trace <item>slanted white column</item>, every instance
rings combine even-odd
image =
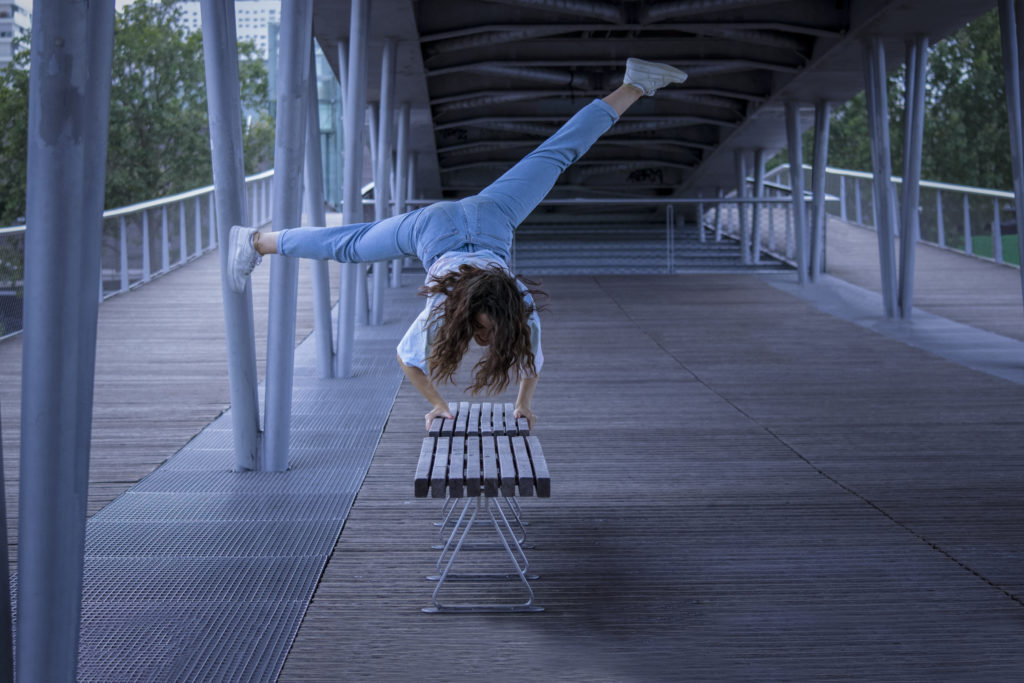
[[[395,186],[396,191],[395,202],[395,214],[403,214],[408,210],[407,205],[408,191],[410,183],[409,130],[411,106],[409,102],[403,102],[399,109],[397,127],[396,175]],[[400,287],[404,259],[400,258],[392,261],[391,280],[391,287]]]
[[[925,81],[927,72],[928,44],[927,37],[920,36],[907,43],[905,115],[904,135],[905,139],[900,234],[900,252],[898,290],[898,304],[901,317],[907,319],[912,318],[913,306],[914,276],[916,247],[919,237],[919,220],[920,184],[923,138],[925,93]]]
[[[22,380],[19,524],[19,584],[17,614],[17,673],[19,681],[75,681],[77,664],[92,414],[101,248],[114,16],[113,2],[54,1],[35,3],[31,40],[27,149],[27,176]]]
[[[813,200],[811,244],[811,257],[810,277],[813,282],[822,274],[824,266],[825,216],[826,173],[828,150],[830,104],[826,101],[818,101],[815,106],[815,132],[812,186]]]
[[[307,116],[304,180],[304,197],[305,211],[311,226],[323,227],[327,224],[324,206],[323,173],[319,111],[318,88],[315,69],[315,45],[310,44],[310,73],[306,112]],[[327,261],[311,260],[310,265],[313,295],[314,331],[317,357],[316,364],[318,378],[333,378],[333,352],[329,270]]]
[[[274,231],[300,226],[302,194],[295,189],[301,187],[306,134],[312,24],[312,10],[309,2],[283,2],[280,31],[280,69],[278,78],[272,221]],[[298,258],[276,255],[271,258],[271,281],[269,302],[264,437],[258,470],[283,471],[288,468],[298,280]]]
[[[369,28],[369,0],[351,0],[347,89],[344,105],[344,142],[345,146],[343,208],[345,224],[363,222],[363,210],[360,191],[360,174],[362,169],[363,131],[365,125],[367,41]],[[339,296],[338,337],[338,351],[335,358],[335,376],[348,378],[352,373],[356,307],[357,278],[362,270],[361,264],[342,264],[341,291]]]
[[[1021,48],[1021,37],[1024,32],[1024,4],[1021,0],[999,0],[1000,29],[1009,125],[1011,161],[1015,196],[1014,201],[1016,218],[1020,263],[1024,265],[1024,133],[1022,133],[1022,74],[1024,70],[1021,65],[1024,58]],[[1022,285],[1022,292],[1024,292],[1024,267],[1021,271]]]
[[[392,157],[394,142],[394,108],[396,41],[392,38],[387,38],[384,43],[381,62],[381,77],[377,149],[374,169],[375,183],[375,218],[379,220],[394,214],[389,205],[390,194]],[[370,311],[370,325],[381,325],[383,318],[383,295],[388,281],[387,277],[388,261],[373,264],[373,288]]]
[[[791,187],[793,206],[793,223],[796,247],[795,254],[800,285],[808,283],[809,257],[809,242],[807,232],[806,210],[804,198],[804,187],[802,139],[799,123],[799,104],[795,102],[785,102],[788,154],[790,167]]]
[[[234,5],[213,0],[202,0],[201,7],[203,26],[203,43],[207,90],[215,201],[220,245],[229,245],[230,226],[248,224],[241,121],[241,105]],[[259,449],[259,429],[258,380],[255,351],[252,292],[248,283],[243,293],[235,293],[228,282],[229,249],[223,247],[219,252],[228,360],[229,393],[231,404],[235,470],[256,469]]]
[[[873,170],[875,222],[878,240],[882,295],[885,314],[889,317],[895,317],[897,309],[896,275],[894,245],[895,210],[891,185],[890,140],[889,136],[884,45],[879,37],[871,37],[864,42],[865,81]]]

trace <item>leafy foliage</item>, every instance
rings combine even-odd
[[[105,207],[117,207],[191,189],[212,183],[205,79],[201,33],[187,33],[178,25],[178,9],[173,0],[137,0],[115,16]],[[28,49],[18,50],[14,61],[0,72],[0,114],[7,123],[0,133],[0,225],[12,224],[24,216],[28,96]],[[248,112],[266,112],[268,108],[267,73],[253,43],[240,43],[239,48],[242,106]],[[247,174],[270,166],[273,146],[273,126],[267,113],[250,115],[243,126]]]
[[[926,90],[924,143],[922,157],[922,178],[953,183],[1001,189],[1013,188],[1009,154],[1009,136],[1000,41],[998,12],[991,11],[963,27],[946,39],[936,44],[930,52]],[[829,141],[829,162],[831,166],[868,171],[872,170],[865,99],[862,93],[833,112]],[[902,174],[903,159],[904,70],[902,66],[888,78],[888,97],[893,173]],[[810,163],[813,135],[811,131],[805,139],[805,162]]]

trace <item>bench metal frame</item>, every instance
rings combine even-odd
[[[422,610],[429,613],[458,612],[535,612],[544,610],[534,604],[534,592],[530,582],[540,577],[529,572],[530,564],[525,551],[534,546],[526,544],[526,525],[518,496],[550,497],[550,477],[539,439],[530,435],[526,420],[514,418],[511,403],[450,404],[454,419],[436,419],[423,443],[414,481],[414,492],[417,497],[444,497],[439,520],[432,523],[438,530],[438,541],[432,548],[440,551],[436,564],[437,573],[426,578],[436,582],[432,596],[433,605]],[[521,584],[525,600],[521,602],[448,602],[443,599],[444,587],[454,581],[505,581]],[[496,552],[510,563],[509,572],[475,571],[463,567],[459,560],[463,550]],[[474,528],[496,535],[487,542],[467,540]]]

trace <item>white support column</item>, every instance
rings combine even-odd
[[[315,46],[311,45],[309,60],[310,75],[306,111],[307,120],[306,127],[304,174],[304,197],[305,211],[312,226],[322,227],[326,225],[326,216],[324,206],[320,124],[317,80],[315,76]],[[331,292],[328,262],[320,260],[309,260],[312,285],[317,374],[320,379],[333,378],[333,350],[331,308]]]
[[[1022,134],[1022,77],[1024,57],[1021,50],[1021,37],[1024,32],[1024,2],[1020,0],[999,0],[1000,27],[1010,136],[1010,147],[1014,189],[1014,205],[1015,209],[1020,263],[1024,265],[1024,134]],[[1021,268],[1022,290],[1024,292],[1024,267]]]
[[[393,214],[389,206],[392,158],[394,143],[394,110],[396,42],[392,37],[384,40],[381,62],[381,77],[377,150],[374,168],[375,186],[375,218],[379,220]],[[370,315],[370,325],[380,325],[383,320],[383,301],[384,291],[387,286],[388,262],[378,262],[373,265],[373,288]]]
[[[759,264],[761,260],[761,224],[762,226],[761,215],[764,210],[765,205],[758,203],[752,206],[752,259],[754,264]],[[754,150],[754,196],[760,199],[764,198],[765,190],[765,166],[764,149],[759,148]],[[771,205],[768,205],[770,211]]]
[[[795,259],[797,263],[798,277],[799,284],[806,284],[808,280],[809,248],[806,224],[806,212],[804,198],[804,185],[802,139],[799,123],[799,104],[795,102],[785,102],[788,154],[790,167],[791,191],[793,204],[792,217],[795,236],[796,250]]]
[[[900,235],[900,249],[898,302],[901,318],[911,319],[913,308],[914,276],[916,246],[919,239],[919,223],[920,183],[924,122],[925,82],[927,73],[928,41],[926,37],[920,36],[907,43],[905,115],[904,136],[905,140]]]
[[[32,28],[27,131],[27,179],[22,360],[17,629],[17,675],[19,681],[75,681],[77,667],[93,400],[98,300],[95,292],[101,269],[102,223],[115,3],[53,0],[35,3]],[[3,680],[12,680],[10,672],[0,672]]]
[[[895,317],[897,309],[897,290],[894,245],[895,212],[891,182],[890,142],[889,138],[884,45],[879,37],[871,37],[864,42],[865,82],[874,179],[874,190],[873,194],[881,276],[882,297],[886,316]]]
[[[363,211],[360,192],[360,175],[362,167],[363,131],[365,122],[367,41],[369,28],[369,0],[351,0],[347,89],[344,105],[344,142],[345,146],[343,207],[345,224],[363,222]],[[335,376],[348,378],[352,373],[356,307],[356,283],[361,264],[342,264],[337,337],[338,349],[335,359]]]
[[[810,277],[813,282],[823,272],[824,262],[826,172],[828,148],[830,105],[827,101],[818,101],[815,107],[815,132],[813,178],[812,186],[813,196],[813,207],[811,243],[811,264]]]
[[[247,206],[244,167],[235,15],[233,4],[209,0],[202,0],[204,62],[206,75],[213,173],[216,205],[220,218],[217,223],[221,230],[220,243],[228,245],[230,226],[245,223]],[[228,357],[228,377],[231,406],[235,470],[256,469],[259,446],[259,410],[257,394],[258,382],[254,335],[254,319],[251,287],[247,285],[243,293],[234,292],[228,281],[229,249],[220,249],[219,254]],[[184,212],[181,226],[184,233]]]
[[[751,260],[751,250],[748,218],[747,220],[748,205],[741,203],[737,203],[738,227],[740,240],[741,260],[743,264],[749,264]],[[734,154],[736,181],[736,199],[742,199],[748,196],[746,179],[747,175],[746,160],[746,150],[738,149]]]
[[[395,186],[396,191],[395,202],[395,214],[401,214],[407,211],[406,201],[407,203],[410,170],[409,155],[409,127],[411,106],[409,102],[403,102],[399,109],[397,127],[397,162]],[[404,259],[399,258],[392,261],[391,268],[391,287],[401,287],[401,277]]]
[[[302,0],[282,2],[275,144],[272,230],[276,231],[297,226],[301,223],[302,195],[295,190],[301,186],[307,121],[306,101],[309,93],[309,55],[312,37],[312,5]],[[265,471],[282,471],[287,470],[290,440],[291,402],[293,386],[298,272],[298,258],[277,255],[271,261],[271,279],[268,327],[264,436],[258,468]]]

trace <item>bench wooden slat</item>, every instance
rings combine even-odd
[[[481,439],[477,433],[466,437],[466,468],[465,473],[466,491],[466,495],[472,497],[479,496],[481,491]]]
[[[480,433],[480,427],[481,405],[478,403],[474,403],[470,405],[467,429],[467,435]]]
[[[488,402],[481,403],[480,428],[481,435],[485,436],[489,436],[493,434],[492,419],[492,404]]]
[[[509,435],[516,435],[518,431],[514,415],[514,405],[511,403],[504,403],[504,411],[505,433]]]
[[[504,406],[500,403],[494,403],[492,406],[492,428],[494,436],[501,436],[505,434],[504,421]]]
[[[458,411],[456,415],[455,427],[453,432],[454,436],[459,436],[466,437],[470,411],[468,402],[460,402],[458,405]]]
[[[533,467],[536,484],[536,492],[538,497],[550,497],[551,491],[550,474],[548,468],[539,439],[535,436],[528,436],[526,439],[526,444]]]
[[[441,432],[444,421],[444,417],[435,417],[432,422],[427,434],[431,437],[437,437]]]
[[[450,440],[442,436],[437,439],[437,443],[431,476],[431,496],[435,498],[444,498],[447,479],[446,481],[448,467],[450,444]]]
[[[414,481],[414,493],[415,497],[427,497],[433,460],[434,448],[437,439],[428,437],[423,439],[421,450],[417,464]]]
[[[532,496],[534,489],[534,475],[532,465],[529,458],[524,437],[517,436],[511,438],[511,442],[517,471],[517,476],[520,496]]]
[[[440,431],[440,437],[449,437],[453,436],[455,421],[454,419],[445,418]],[[451,414],[457,417],[457,404],[452,401],[449,405],[449,410]]]
[[[498,457],[500,473],[500,487],[502,495],[510,497],[515,495],[515,489],[516,477],[514,461],[509,438],[503,436],[496,439]]]
[[[465,477],[464,471],[465,459],[466,440],[465,436],[457,436],[452,439],[449,463],[448,474],[449,493],[451,497],[459,498],[463,496]]]
[[[494,437],[488,435],[481,438],[482,446],[482,452],[484,483],[484,492],[486,496],[493,497],[498,495],[499,483],[498,454],[496,450]]]

